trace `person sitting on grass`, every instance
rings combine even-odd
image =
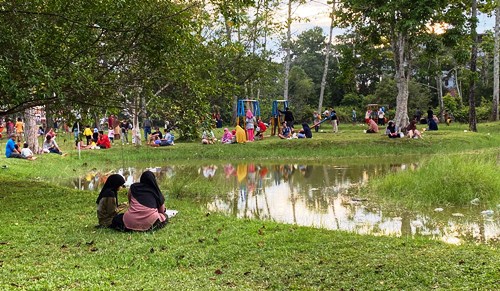
[[[132,184],[128,193],[128,199],[129,209],[123,214],[119,214],[114,217],[112,221],[112,227],[119,230],[126,231],[144,231],[160,229],[168,222],[168,218],[165,213],[166,209],[164,204],[165,198],[160,190],[153,172],[149,171],[145,171],[140,178],[140,182]]]
[[[371,117],[368,122],[369,126],[368,130],[366,130],[366,133],[378,133],[379,129],[377,124]]]
[[[159,131],[159,127],[156,127],[154,132],[150,134],[148,142],[151,146],[152,145],[154,144],[156,140],[160,140],[164,137],[163,136],[160,130]]]
[[[282,124],[282,129],[280,133],[277,135],[282,139],[290,139],[292,136],[290,127],[287,126],[287,122],[285,120]]]
[[[409,122],[411,123],[407,126],[406,131],[407,129],[407,136],[410,138],[422,138],[422,136],[420,132],[417,128],[416,124],[416,120],[415,119]]]
[[[312,132],[308,124],[306,123],[302,123],[302,128],[299,132],[297,136],[299,137],[297,138],[312,138]]]
[[[397,130],[395,123],[391,120],[392,121],[389,121],[386,131],[386,135],[387,134],[389,138],[399,138],[401,137]]]
[[[103,131],[99,131],[98,140],[96,143],[97,147],[98,145],[100,149],[108,149],[111,147],[111,143],[109,137],[106,135],[105,135]]]
[[[150,146],[154,147],[165,146],[169,146],[174,145],[174,135],[170,133],[170,131],[166,129],[165,128],[165,133],[164,138],[159,138],[157,135],[156,138],[151,144],[150,142]]]
[[[46,138],[43,144],[42,149],[44,153],[53,153],[61,155],[63,155],[54,139],[52,139],[52,136],[48,134],[47,133]]]
[[[224,133],[222,137],[221,142],[223,144],[230,144],[234,141],[232,141],[233,137],[232,133],[227,129],[229,128],[224,128]]]
[[[30,160],[35,160],[36,158],[33,153],[29,147],[28,143],[24,143],[23,148],[21,151],[21,155],[24,156],[22,157]]]
[[[432,131],[436,131],[438,130],[438,126],[435,120],[431,118],[431,119],[428,120],[428,129],[426,130]]]
[[[118,174],[111,174],[107,179],[96,200],[97,208],[98,227],[111,227],[112,221],[115,216],[126,208],[126,203],[118,204],[118,191],[125,183],[124,177]]]
[[[166,128],[164,131],[164,135],[162,141],[163,141],[163,145],[175,145],[174,142],[175,137],[174,134],[170,129]]]
[[[212,130],[204,130],[202,134],[202,144],[214,144],[217,140]]]
[[[236,139],[236,143],[246,143],[246,133],[244,129],[239,125],[237,125],[235,129],[235,133],[234,135],[236,136],[235,141]]]
[[[9,136],[9,140],[7,141],[6,146],[5,152],[6,158],[21,158],[25,159],[22,155],[15,141],[16,139],[16,135],[15,133],[11,133]]]

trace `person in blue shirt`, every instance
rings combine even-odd
[[[15,143],[16,136],[15,134],[11,134],[10,133],[8,142],[6,143],[6,147],[5,154],[7,158],[24,158],[21,154]]]
[[[290,133],[292,133],[291,129],[288,125],[286,121],[285,120],[282,124],[282,131],[277,135],[282,139],[287,139],[291,138],[292,134]]]

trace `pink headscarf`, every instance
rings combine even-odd
[[[252,112],[250,111],[252,110],[247,110],[246,115],[246,117],[250,119],[254,117]]]

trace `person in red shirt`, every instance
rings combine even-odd
[[[111,145],[110,141],[107,135],[105,135],[103,131],[99,131],[98,140],[96,144],[98,146],[102,149],[108,149],[112,146]]]
[[[260,140],[264,139],[264,133],[267,129],[267,126],[263,123],[261,119],[259,118],[257,122],[257,124],[256,137],[262,139]]]

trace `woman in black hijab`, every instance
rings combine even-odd
[[[144,231],[162,228],[166,223],[168,219],[165,213],[164,197],[160,190],[155,177],[151,171],[145,171],[141,176],[139,183],[135,183],[131,185],[128,195],[129,201],[129,209],[125,214],[116,216],[113,222],[114,227],[125,231],[129,230]]]
[[[97,207],[97,215],[100,227],[108,227],[111,225],[113,217],[117,215],[124,207],[124,205],[119,205],[118,202],[117,192],[125,183],[124,177],[118,174],[113,174],[108,177],[96,201]]]

